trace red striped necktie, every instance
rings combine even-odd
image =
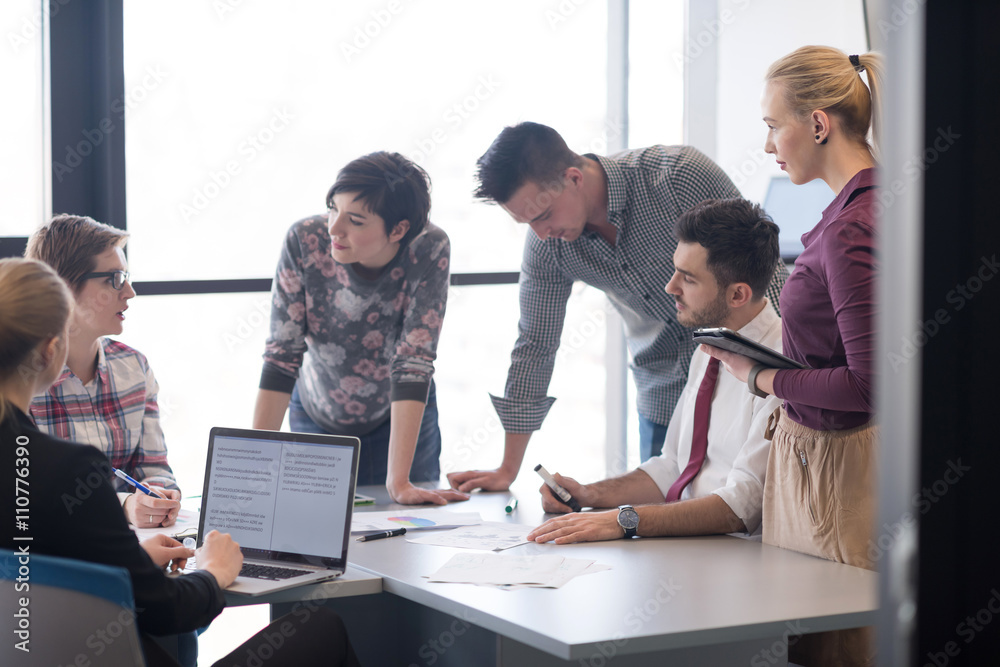
[[[708,442],[708,433],[711,409],[711,403],[719,373],[719,359],[711,357],[696,397],[692,444],[689,462],[681,474],[668,491],[665,498],[666,502],[678,501],[684,489],[700,471],[706,457]]]

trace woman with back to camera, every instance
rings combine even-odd
[[[431,490],[415,486],[413,482],[439,480],[441,440],[432,372],[449,288],[450,242],[445,232],[429,222],[429,178],[421,168],[398,153],[377,152],[353,160],[341,169],[326,198],[328,213],[307,218],[292,225],[285,239],[272,290],[271,332],[267,342],[253,422],[254,428],[279,430],[287,409],[292,431],[357,436],[362,443],[357,484],[385,484],[393,501],[406,504],[435,503],[469,499],[468,495],[450,489]]]
[[[136,620],[147,665],[178,665],[149,637],[189,632],[208,624],[226,606],[222,589],[236,578],[243,560],[238,544],[227,534],[211,531],[197,552],[198,571],[168,578],[166,569],[178,570],[196,553],[163,534],[139,542],[120,509],[114,489],[102,474],[81,496],[81,480],[92,480],[94,471],[107,471],[108,460],[94,448],[62,440],[39,430],[27,413],[31,397],[44,390],[61,374],[70,344],[68,322],[74,299],[63,280],[45,263],[23,259],[0,259],[0,448],[4,461],[0,495],[11,500],[15,497],[15,470],[26,469],[30,484],[30,552],[122,567],[129,571],[135,603]],[[217,667],[246,663],[248,653],[273,655],[281,665],[354,665],[358,664],[341,619],[327,608],[315,607],[310,614],[290,613],[272,623],[217,663]],[[12,550],[23,544],[24,533],[16,533],[13,521],[7,521],[0,547]],[[279,629],[286,642],[275,648],[272,637]],[[60,641],[60,637],[31,637],[43,643]]]
[[[768,69],[762,101],[763,118],[768,128],[765,149],[797,185],[820,178],[837,194],[817,225],[802,237],[804,248],[781,294],[784,354],[811,367],[807,370],[765,370],[746,357],[708,347],[706,351],[722,360],[733,375],[748,382],[750,391],[775,395],[785,400],[777,419],[767,470],[763,506],[763,542],[868,569],[876,568],[867,552],[874,525],[878,427],[874,423],[873,393],[875,285],[877,269],[876,246],[876,150],[880,132],[878,120],[883,70],[879,54],[850,55],[831,47],[806,46],[780,59]],[[870,627],[857,630],[807,635],[790,650],[790,660],[808,665],[874,665],[874,632]]]

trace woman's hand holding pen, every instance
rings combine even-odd
[[[173,525],[176,521],[180,507],[181,493],[176,490],[152,487],[162,498],[151,496],[137,491],[129,496],[124,503],[123,508],[130,523],[139,528],[147,528]]]

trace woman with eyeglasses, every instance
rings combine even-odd
[[[167,451],[159,421],[158,384],[145,356],[131,347],[106,337],[121,334],[129,300],[136,295],[131,286],[123,248],[129,235],[125,231],[97,222],[89,217],[61,214],[40,227],[29,239],[25,257],[48,263],[69,286],[75,301],[70,323],[68,356],[64,368],[51,387],[34,398],[29,411],[40,429],[59,438],[93,445],[103,452],[114,467],[155,490],[162,498],[142,494],[120,479],[111,479],[129,522],[140,528],[171,525],[176,521],[181,495],[167,460]]]
[[[75,319],[85,297],[101,295],[98,291],[77,288],[75,295],[47,264],[35,261],[11,258],[0,259],[0,448],[5,475],[0,480],[0,494],[13,510],[15,497],[30,498],[30,514],[17,514],[24,526],[16,526],[9,515],[0,533],[0,549],[43,554],[125,568],[129,574],[145,664],[151,667],[178,667],[178,656],[183,664],[197,664],[194,655],[173,655],[164,648],[163,636],[187,635],[211,622],[227,605],[223,590],[235,580],[244,560],[238,543],[228,534],[210,531],[196,552],[164,534],[139,541],[116,508],[115,490],[101,479],[92,480],[93,471],[107,468],[107,460],[93,449],[41,432],[27,413],[31,399],[64,373],[64,360],[72,353]],[[298,604],[293,611],[277,619],[214,663],[214,667],[239,665],[352,666],[359,665],[342,619],[332,611],[316,604]],[[41,646],[65,640],[51,622],[48,627],[33,627],[32,639]],[[92,267],[88,261],[79,276],[115,271],[114,262],[102,262],[103,250]],[[73,664],[110,664],[98,649],[91,660],[73,660]],[[110,627],[93,629],[104,639],[118,637]],[[197,559],[197,571],[180,574],[193,556]],[[26,597],[34,594],[26,586],[17,588]],[[29,656],[16,664],[39,664]],[[92,655],[82,644],[80,656]],[[72,511],[67,511],[67,499],[73,500]],[[40,609],[32,604],[32,619]],[[89,650],[99,646],[87,640]],[[81,480],[85,480],[85,493],[81,493]]]

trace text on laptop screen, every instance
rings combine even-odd
[[[353,502],[351,483],[353,448],[348,446],[262,441],[246,438],[217,436],[215,440],[210,466],[211,474],[203,499],[204,531],[216,530],[229,534],[244,548],[287,552],[332,558],[341,558],[346,532],[346,507]]]

